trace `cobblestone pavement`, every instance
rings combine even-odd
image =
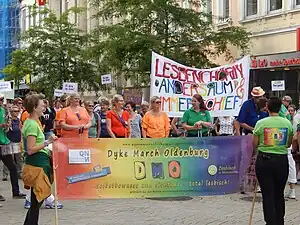
[[[93,200],[71,201],[63,201],[65,208],[59,211],[59,225],[112,225],[116,224],[123,225],[194,225],[233,225],[248,225],[248,221],[251,204],[251,196],[235,194],[233,195],[202,197],[195,197],[189,200],[181,201],[152,200],[150,199],[125,199]],[[0,202],[4,205],[0,210],[0,225],[22,225],[27,210],[23,209],[24,200],[15,200],[11,198],[11,187],[9,182],[4,182],[0,181],[0,193],[7,198],[7,202]],[[286,202],[286,224],[291,225],[300,225],[300,201],[294,200],[290,200]],[[54,224],[54,210],[48,209],[42,209],[40,217],[40,225],[50,225]],[[253,225],[263,225],[262,206],[260,202],[256,204],[253,221]],[[300,185],[298,185],[297,190],[300,197]],[[257,200],[261,200],[259,196]]]

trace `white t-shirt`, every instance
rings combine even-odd
[[[228,117],[220,117],[218,118],[219,120],[220,129],[219,132],[220,135],[225,134],[233,135],[234,130],[234,126],[233,126],[235,118],[231,116]]]

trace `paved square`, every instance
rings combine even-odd
[[[195,197],[190,200],[182,201],[168,201],[145,199],[114,199],[92,200],[70,201],[63,201],[65,208],[59,211],[59,224],[62,225],[149,225],[231,225],[248,225],[248,221],[251,204],[251,196],[249,196],[248,201],[240,199],[248,197],[238,194],[222,196]],[[7,202],[0,202],[4,205],[0,210],[0,225],[22,225],[26,214],[26,209],[23,208],[24,204],[24,200],[16,200],[12,199],[10,182],[4,182],[0,181],[0,193],[7,198]],[[294,200],[288,200],[286,203],[286,224],[291,225],[300,225],[300,201]],[[40,216],[40,225],[50,225],[54,224],[54,210],[42,208]],[[257,203],[255,209],[253,225],[264,225],[261,203]],[[297,191],[300,197],[300,187],[298,184]]]

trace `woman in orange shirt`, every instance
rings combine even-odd
[[[125,110],[123,110],[124,105],[124,101],[122,96],[120,95],[115,95],[112,100],[112,103],[113,109],[107,112],[107,130],[110,137],[115,138],[125,138],[129,137],[130,131],[130,124],[129,120],[130,116],[128,112]]]
[[[78,94],[71,94],[69,98],[70,106],[62,110],[60,116],[59,121],[60,128],[62,129],[62,133],[61,133],[63,138],[72,138],[82,136],[85,138],[88,138],[88,129],[90,128],[91,124],[90,118],[85,108],[80,106],[80,98]]]
[[[170,128],[170,121],[166,113],[161,111],[161,99],[157,96],[153,96],[150,100],[151,105],[150,107],[150,111],[149,111],[144,115],[142,123],[142,133],[144,138],[165,138],[169,136]]]

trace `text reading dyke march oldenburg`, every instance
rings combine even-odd
[[[209,137],[201,139],[197,138],[161,139],[88,139],[83,141],[79,139],[60,139],[54,145],[54,163],[57,167],[56,172],[59,199],[85,199],[108,198],[131,198],[158,197],[210,195],[234,193],[239,191],[242,179],[249,164],[251,153],[251,137],[247,136],[233,137]]]

